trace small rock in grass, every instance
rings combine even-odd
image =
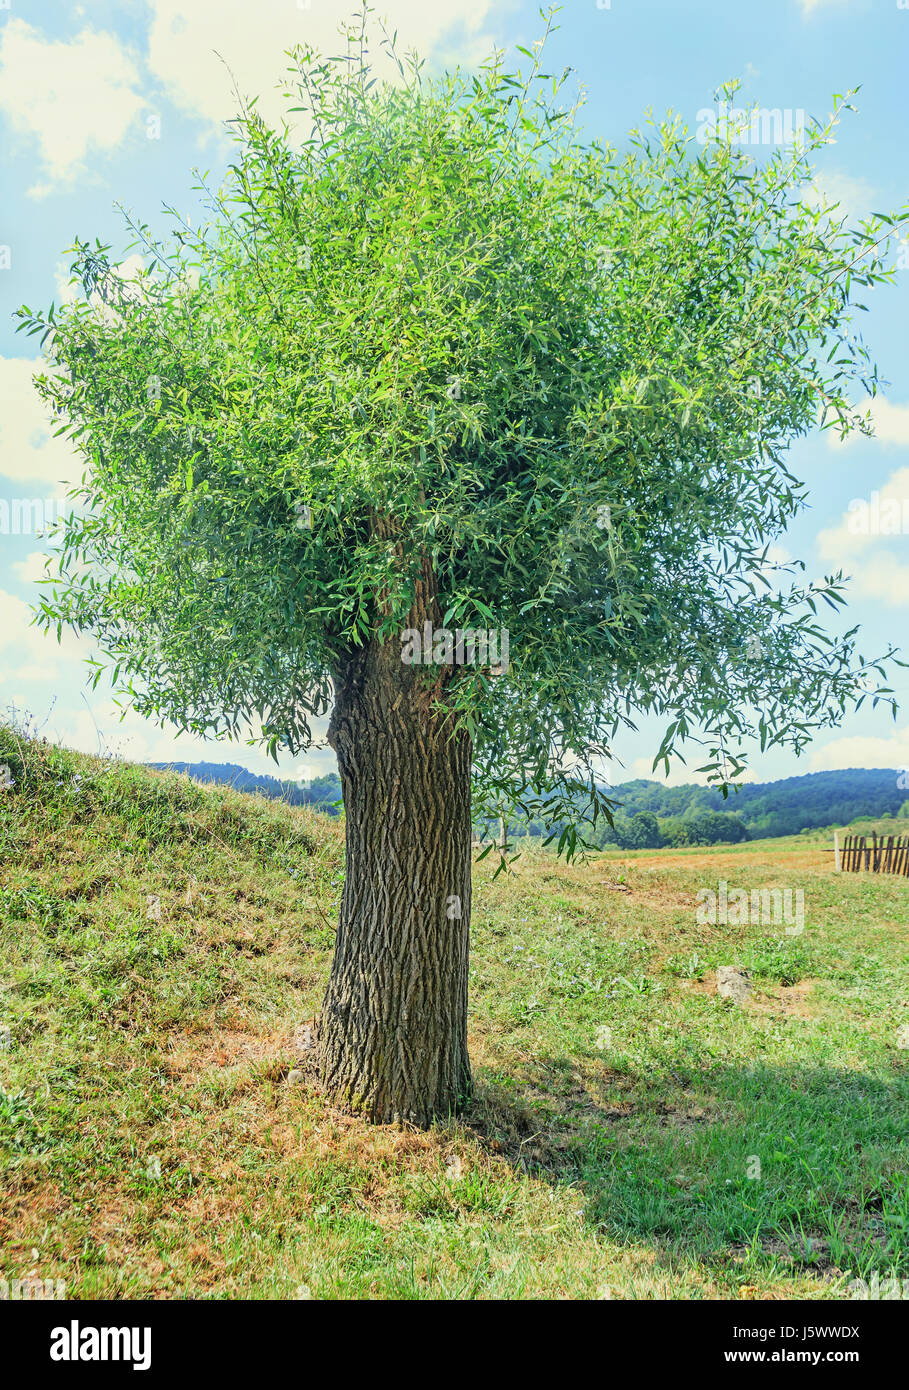
[[[729,966],[722,966],[717,968],[717,991],[720,996],[731,999],[737,1004],[742,1005],[750,994],[753,988],[748,972]]]

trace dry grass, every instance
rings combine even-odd
[[[7,732],[0,748],[18,783],[0,807],[1,1024],[10,1028],[10,1046],[0,1054],[1,1272],[66,1279],[70,1297],[594,1298],[841,1297],[847,1274],[907,1273],[906,1053],[897,1039],[909,1016],[907,883],[832,875],[829,855],[785,841],[706,851],[614,853],[569,866],[530,846],[508,874],[494,879],[488,860],[476,870],[470,1047],[478,1090],[467,1116],[427,1133],[366,1125],[329,1109],[314,1089],[287,1081],[299,1059],[298,1028],[318,1010],[332,943],[344,848],[339,825],[302,810],[22,742]],[[724,878],[743,887],[796,886],[806,891],[807,928],[798,939],[763,925],[698,925],[695,892]],[[751,969],[755,993],[741,1010],[716,997],[715,967],[731,962]],[[757,1154],[762,1177],[747,1176]]]

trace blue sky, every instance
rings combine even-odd
[[[265,112],[281,110],[276,88],[292,43],[308,40],[333,52],[339,22],[351,13],[355,0],[130,0],[130,4],[0,1],[0,515],[16,498],[53,505],[82,471],[69,445],[50,436],[29,379],[37,364],[32,341],[14,333],[14,307],[59,302],[66,278],[63,252],[76,235],[126,245],[116,201],[159,227],[163,203],[193,214],[193,167],[219,175],[231,153],[221,123],[234,112],[228,65],[245,93],[259,93]],[[646,111],[679,110],[694,129],[720,83],[741,78],[740,103],[824,117],[834,92],[862,89],[819,165],[815,196],[838,200],[856,217],[909,201],[905,131],[906,74],[909,69],[909,0],[693,0],[686,4],[657,0],[567,0],[552,45],[551,67],[572,66],[587,90],[585,123],[589,131],[618,145]],[[909,650],[909,533],[854,535],[844,522],[851,504],[875,494],[909,505],[909,240],[895,249],[897,282],[874,292],[861,326],[890,385],[873,408],[878,437],[838,446],[821,434],[799,442],[790,459],[810,487],[811,507],[793,526],[783,548],[819,575],[843,565],[851,574],[849,622],[861,622],[867,654],[896,644]],[[102,745],[135,760],[194,759],[241,762],[257,771],[272,767],[262,752],[242,744],[204,744],[130,716],[122,724],[108,691],[86,686],[88,642],[70,635],[61,646],[28,625],[47,544],[36,534],[1,534],[0,539],[0,705],[29,710],[48,737],[92,752]],[[493,45],[528,44],[542,32],[537,5],[495,0],[378,0],[376,9],[435,66],[478,62]],[[895,672],[905,710],[897,718],[865,708],[816,742],[801,761],[782,751],[752,758],[759,781],[837,766],[909,767],[909,672]],[[642,723],[640,735],[621,740],[614,777],[649,774],[656,726]],[[318,774],[333,767],[333,756],[324,747],[281,767]],[[692,747],[689,767],[702,760]],[[672,781],[691,775],[679,767]]]

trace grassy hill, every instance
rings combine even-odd
[[[0,1259],[5,1277],[65,1278],[69,1297],[617,1298],[844,1297],[849,1277],[909,1275],[909,977],[909,880],[834,874],[827,847],[798,838],[720,848],[606,853],[570,867],[530,844],[506,876],[478,864],[474,902],[471,1047],[478,1096],[467,1117],[427,1133],[368,1126],[330,1111],[316,1093],[287,1079],[299,1054],[299,1029],[320,1005],[344,864],[342,824],[308,810],[119,763],[104,763],[0,731],[0,755],[16,785],[0,793]],[[731,886],[803,889],[807,924],[799,937],[771,925],[699,925],[695,894],[725,879]],[[741,1008],[715,993],[718,965],[749,968],[755,991]]]

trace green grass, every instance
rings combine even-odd
[[[68,1297],[617,1298],[844,1297],[849,1278],[909,1276],[909,1034],[909,880],[833,874],[832,855],[803,837],[702,850],[609,852],[572,867],[529,845],[506,877],[487,860],[476,867],[470,1036],[477,1095],[467,1116],[426,1133],[367,1125],[331,1111],[317,1095],[288,1082],[296,1029],[319,1009],[344,866],[340,825],[307,811],[141,769],[83,757],[0,730],[0,755],[17,784],[0,795],[0,1277],[66,1279]],[[771,924],[699,925],[695,893],[724,879],[732,886],[803,889],[806,929],[796,937]],[[743,1008],[715,994],[715,968],[725,963],[750,969],[754,992]]]

